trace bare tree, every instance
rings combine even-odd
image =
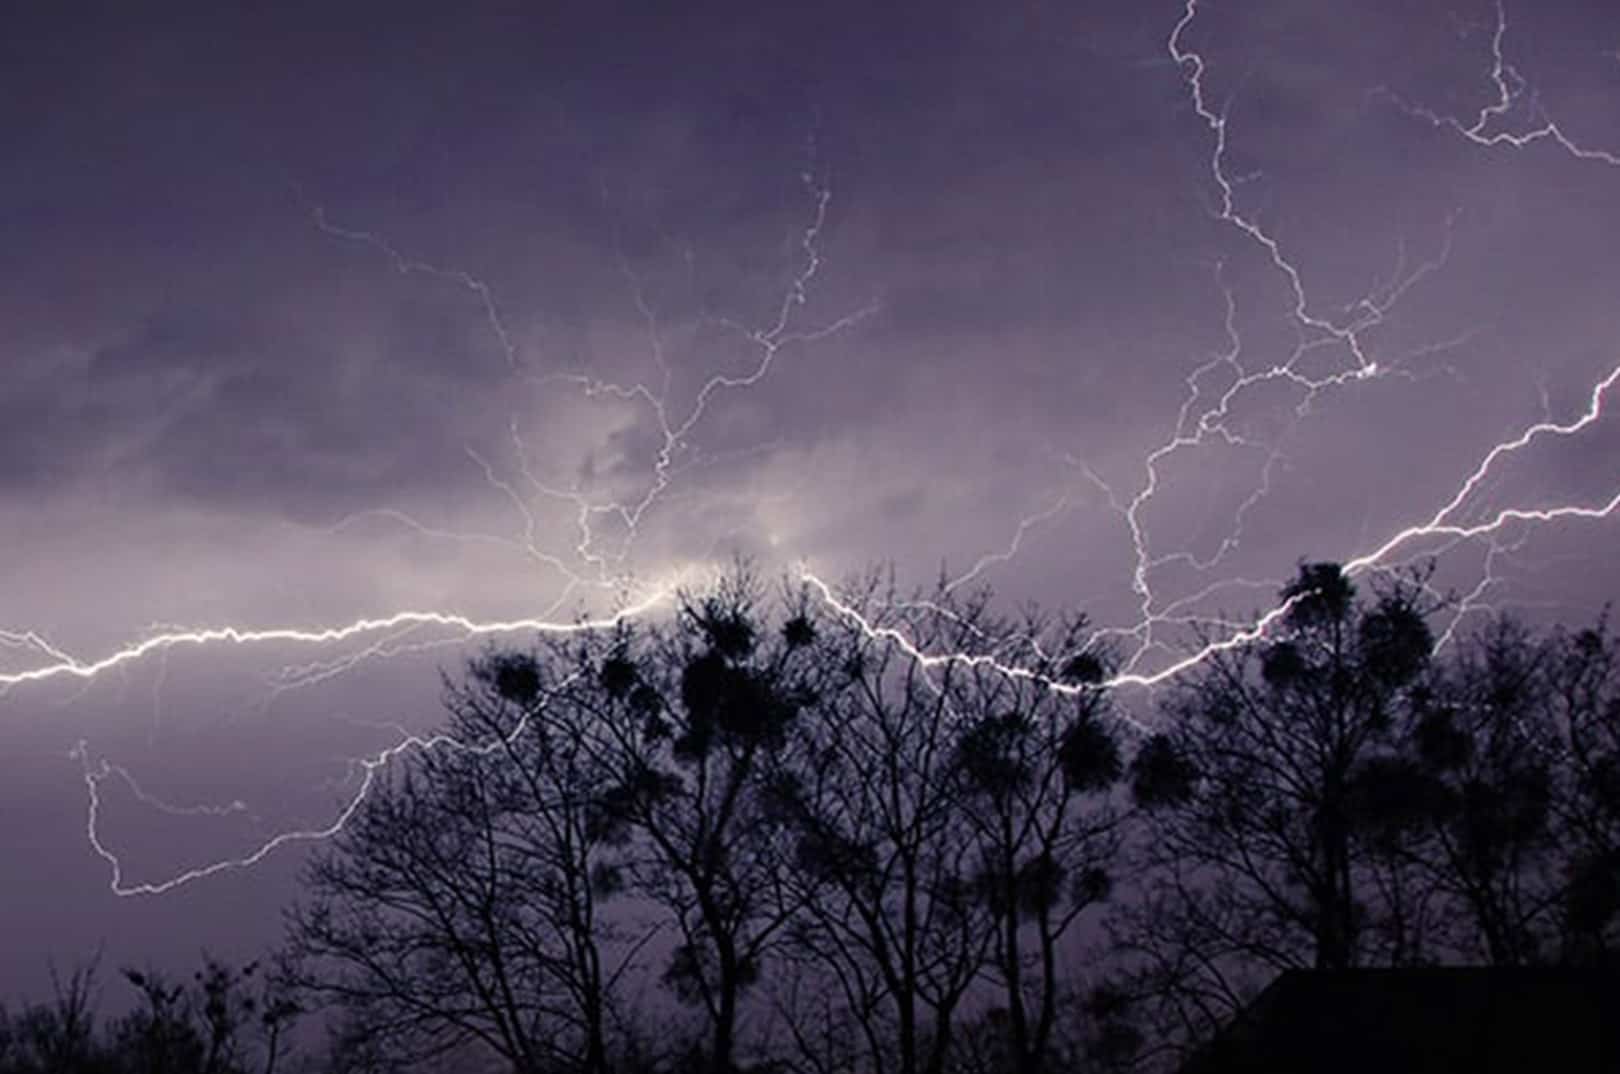
[[[139,999],[132,1011],[98,1028],[95,1018],[97,957],[62,980],[52,971],[56,994],[53,1003],[33,1005],[14,1017],[0,1008],[0,1074],[274,1074],[285,1054],[284,1035],[299,1011],[284,992],[279,980],[259,975],[257,962],[235,968],[206,955],[203,967],[187,979],[176,980],[156,971],[123,970],[123,978],[136,989]]]
[[[840,1040],[842,1060],[882,1074],[938,1074],[946,1063],[956,1011],[981,971],[995,933],[987,905],[972,889],[975,833],[965,822],[955,745],[967,725],[954,703],[968,666],[953,661],[931,670],[916,659],[908,645],[943,652],[984,651],[989,623],[982,600],[919,607],[869,583],[844,597],[862,623],[843,618],[827,625],[821,653],[843,684],[799,728],[798,767],[782,773],[778,787],[796,829],[792,874],[803,893],[803,912],[794,929],[792,953],[800,970],[825,983],[839,999],[846,1034]],[[791,1022],[809,1011],[787,1011]]]
[[[262,975],[257,961],[235,967],[206,956],[203,967],[193,974],[190,983],[171,980],[158,971],[125,970],[123,976],[140,993],[141,1004],[115,1025],[113,1047],[128,1070],[164,1074],[241,1074],[252,1069],[272,1074],[283,1056],[285,1032],[300,1011],[279,976]]]
[[[1170,729],[1143,744],[1132,765],[1132,782],[1146,821],[1138,842],[1145,870],[1140,898],[1120,920],[1120,940],[1138,961],[1137,988],[1171,1003],[1182,1031],[1205,1033],[1248,997],[1259,974],[1294,967],[1342,968],[1367,959],[1377,886],[1367,882],[1380,862],[1359,826],[1364,768],[1391,743],[1397,716],[1428,668],[1433,646],[1420,584],[1395,581],[1364,602],[1337,565],[1307,563],[1281,594],[1286,609],[1265,638],[1252,644],[1216,649],[1167,699]]]
[[[305,876],[309,897],[289,914],[290,948],[302,965],[299,982],[315,1001],[342,1008],[353,1045],[413,1060],[433,1060],[478,1044],[501,1058],[516,1072],[575,1070],[596,1074],[609,1069],[608,1026],[615,977],[629,961],[625,939],[602,916],[603,903],[617,894],[621,841],[599,822],[595,801],[605,775],[589,745],[557,730],[542,717],[566,683],[533,656],[497,652],[473,663],[466,684],[448,687],[449,724],[428,747],[409,754],[381,779],[332,844],[312,861]]]
[[[1358,822],[1389,848],[1419,889],[1431,893],[1442,908],[1445,925],[1436,953],[1502,965],[1533,963],[1548,956],[1561,885],[1555,863],[1561,853],[1552,826],[1563,738],[1551,722],[1545,689],[1549,650],[1520,624],[1501,618],[1463,639],[1433,670],[1430,682],[1413,694],[1392,752],[1365,765],[1358,781]]]
[[[821,1032],[834,1012],[818,1010],[799,1036],[824,1069],[852,1061],[869,1070],[937,1074],[954,1062],[955,1030],[965,1002],[997,1005],[1013,1067],[1036,1071],[1051,1055],[1065,986],[1063,941],[1071,926],[1108,888],[1107,864],[1115,849],[1115,817],[1099,799],[1121,772],[1120,754],[1104,722],[1103,663],[1084,649],[1085,621],[1051,622],[1033,613],[1014,621],[991,615],[988,592],[961,598],[946,588],[903,599],[874,579],[843,594],[844,615],[828,625],[820,653],[839,688],[797,727],[796,768],[782,772],[778,788],[798,830],[794,874],[803,891],[804,911],[795,923],[793,952],[801,972],[830,986],[846,1035]]]
[[[787,819],[770,789],[792,729],[804,710],[819,702],[826,682],[814,653],[818,640],[804,593],[787,592],[780,607],[767,607],[758,580],[740,567],[704,597],[686,597],[674,622],[592,636],[575,645],[575,671],[552,718],[590,744],[605,771],[592,805],[599,829],[633,841],[628,874],[639,896],[662,909],[678,935],[662,979],[678,998],[701,1011],[708,1032],[692,1060],[717,1074],[736,1070],[744,1000],[799,907],[786,873],[790,847]]]
[[[52,965],[51,976],[54,994],[52,1002],[33,1005],[14,1014],[0,1005],[0,1070],[22,1074],[51,1071],[91,1071],[112,1070],[111,1064],[98,1048],[96,1018],[98,957],[76,968],[64,979]]]
[[[1540,636],[1512,618],[1497,617],[1457,642],[1421,689],[1413,691],[1394,751],[1364,766],[1359,782],[1358,821],[1378,838],[1440,906],[1447,925],[1440,956],[1508,965],[1592,957],[1613,946],[1613,926],[1620,913],[1620,779],[1620,730],[1616,730],[1620,673],[1604,624],[1573,634],[1559,630]]]
[[[1085,620],[1079,617],[1054,630],[1039,620],[1025,622],[1010,636],[1028,639],[1035,675],[1008,675],[996,665],[976,664],[954,693],[956,702],[972,719],[956,741],[957,785],[963,798],[962,819],[974,834],[977,862],[975,888],[990,908],[996,935],[990,967],[1003,1017],[1010,1068],[1038,1073],[1062,1060],[1056,1053],[1059,1005],[1072,980],[1060,967],[1063,941],[1082,914],[1108,897],[1119,841],[1117,816],[1108,794],[1123,772],[1122,755],[1109,720],[1103,657],[1087,649]],[[1041,659],[1043,648],[1063,655]]]
[[[1545,691],[1551,719],[1563,733],[1565,792],[1556,801],[1558,842],[1565,850],[1564,877],[1566,881],[1561,917],[1564,957],[1569,960],[1620,962],[1620,648],[1605,616],[1593,627],[1570,634],[1559,630],[1552,640]]]

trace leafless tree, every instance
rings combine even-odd
[[[573,1069],[593,1074],[609,1070],[608,1035],[614,986],[635,944],[602,916],[603,904],[618,893],[622,841],[600,823],[595,801],[605,776],[589,744],[563,732],[543,718],[567,683],[534,656],[495,652],[473,663],[466,683],[448,686],[449,725],[428,747],[409,753],[374,786],[362,806],[306,871],[307,898],[290,913],[290,948],[302,965],[299,983],[315,1001],[342,1009],[355,1044],[413,1060],[433,1060],[480,1044],[520,1073]]]
[[[1552,722],[1563,732],[1565,792],[1556,799],[1558,843],[1565,851],[1564,877],[1566,881],[1561,917],[1564,959],[1620,963],[1620,647],[1604,616],[1595,626],[1572,633],[1558,630],[1553,637],[1544,690]]]
[[[997,983],[1012,1068],[1034,1072],[1050,1069],[1054,1062],[1060,1000],[1073,977],[1060,966],[1065,938],[1081,915],[1108,897],[1118,845],[1118,818],[1108,795],[1123,771],[1122,756],[1102,685],[1107,666],[1100,654],[1087,650],[1086,621],[1077,618],[1054,630],[1038,619],[1024,622],[1011,637],[1031,639],[1029,663],[1036,675],[1009,675],[995,665],[975,664],[956,692],[956,703],[973,716],[955,743],[963,821],[974,833],[976,860],[975,888],[988,903],[996,932],[989,972]],[[1042,659],[1040,640],[1058,656]]]
[[[1247,998],[1257,980],[1287,967],[1343,968],[1370,958],[1377,885],[1370,882],[1381,863],[1361,825],[1367,767],[1391,747],[1399,714],[1429,667],[1433,647],[1422,585],[1397,579],[1365,601],[1336,564],[1306,564],[1281,594],[1286,609],[1262,641],[1214,650],[1196,671],[1173,687],[1164,707],[1168,730],[1142,744],[1132,765],[1132,783],[1146,822],[1137,841],[1146,868],[1138,896],[1119,922],[1122,944],[1138,962],[1137,987],[1172,1003],[1182,1030],[1205,1033]]]
[[[779,604],[767,604],[761,583],[741,567],[706,595],[687,597],[674,621],[591,636],[574,644],[574,672],[554,716],[593,747],[604,772],[592,805],[599,830],[629,842],[628,875],[638,896],[661,909],[677,935],[662,981],[682,1000],[702,1012],[707,1036],[691,1060],[719,1074],[736,1070],[744,1001],[800,907],[787,875],[792,838],[772,780],[791,744],[791,729],[831,686],[815,653],[819,641],[805,593],[785,592]]]
[[[1364,767],[1358,782],[1357,819],[1399,858],[1418,889],[1432,894],[1447,923],[1435,954],[1465,961],[1510,965],[1586,958],[1613,947],[1613,926],[1620,911],[1620,779],[1620,730],[1616,729],[1620,673],[1604,624],[1572,634],[1560,629],[1541,635],[1514,619],[1496,616],[1457,640],[1420,689],[1412,691],[1393,750]]]
[[[1358,820],[1413,880],[1412,889],[1428,892],[1445,918],[1432,943],[1436,955],[1508,966],[1536,962],[1548,957],[1561,886],[1555,863],[1561,853],[1552,827],[1563,738],[1552,723],[1545,690],[1549,651],[1539,638],[1509,619],[1496,619],[1458,641],[1421,689],[1413,691],[1391,751],[1364,766],[1358,785]]]
[[[803,893],[803,912],[794,930],[793,954],[799,970],[825,982],[839,999],[848,1034],[840,1043],[867,1069],[885,1074],[937,1073],[944,1068],[957,1009],[982,970],[994,933],[987,904],[972,890],[975,831],[965,823],[955,744],[967,725],[952,703],[967,665],[953,662],[930,668],[915,658],[914,651],[983,652],[984,602],[918,609],[870,583],[845,595],[862,624],[843,619],[828,624],[821,654],[845,685],[800,726],[799,767],[782,775],[782,794],[795,823],[794,878]]]
[[[0,1074],[275,1074],[286,1053],[284,1035],[300,1011],[283,991],[281,979],[260,974],[257,962],[235,967],[205,955],[203,967],[186,980],[155,971],[123,970],[122,977],[137,990],[138,1001],[125,1015],[98,1027],[95,1008],[99,992],[95,982],[99,957],[73,971],[65,980],[53,973],[55,1002],[30,1006],[15,1017],[0,1007]]]
[[[798,769],[784,774],[784,794],[797,821],[796,877],[806,895],[793,946],[800,968],[830,984],[865,1069],[910,1074],[943,1071],[951,1060],[955,1026],[967,1000],[994,1005],[1005,1017],[1010,1061],[1019,1069],[1038,1070],[1055,1040],[1060,995],[1065,985],[1063,940],[1083,911],[1106,894],[1117,819],[1100,799],[1120,773],[1120,753],[1106,725],[1100,659],[1084,650],[1085,622],[1052,623],[1034,614],[1010,621],[991,615],[987,592],[961,598],[946,589],[906,599],[873,580],[844,594],[846,616],[828,625],[820,654],[844,685],[799,726]]]

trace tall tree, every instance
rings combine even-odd
[[[1139,846],[1147,869],[1145,896],[1122,931],[1161,995],[1176,999],[1183,1017],[1207,1027],[1242,999],[1256,972],[1295,967],[1342,968],[1364,961],[1371,889],[1360,882],[1374,862],[1356,825],[1362,768],[1389,742],[1397,713],[1428,667],[1433,646],[1419,584],[1395,581],[1363,601],[1338,565],[1306,563],[1281,594],[1284,610],[1265,637],[1247,645],[1215,649],[1194,673],[1173,687],[1164,709],[1170,729],[1142,745],[1131,767],[1135,797],[1148,819]]]
[[[961,597],[944,588],[904,599],[874,580],[843,594],[844,616],[826,625],[820,653],[840,686],[798,726],[793,768],[782,770],[778,789],[798,831],[794,868],[805,906],[793,934],[798,965],[832,985],[851,1035],[820,1066],[844,1064],[900,1074],[943,1071],[956,1060],[958,1015],[969,996],[996,1005],[1001,1017],[982,1022],[980,1038],[994,1031],[1017,1069],[1037,1070],[1053,1048],[1064,985],[1062,942],[1081,912],[1105,894],[1115,818],[1097,799],[1120,773],[1120,754],[1103,722],[1102,663],[1085,650],[1085,620],[1054,623],[1034,614],[1010,621],[990,613],[988,592]]]
[[[1014,1069],[1036,1072],[1053,1069],[1060,1000],[1071,982],[1060,968],[1063,941],[1079,917],[1108,896],[1118,844],[1117,817],[1107,796],[1124,769],[1101,685],[1107,667],[1099,654],[1087,650],[1085,619],[1078,617],[1054,631],[1037,622],[1024,624],[1015,636],[1042,641],[1061,658],[1035,661],[1036,675],[1009,675],[996,664],[976,663],[952,692],[953,704],[970,718],[956,740],[956,774],[963,823],[974,833],[977,867],[975,889],[989,906],[995,936],[989,970],[1004,1014],[1007,1059]]]
[[[428,746],[397,759],[327,849],[314,858],[305,875],[308,898],[289,913],[290,949],[301,961],[300,983],[315,1000],[342,1009],[354,1043],[410,1060],[430,1061],[476,1046],[487,1048],[517,1072],[565,1069],[595,1074],[609,1069],[607,1033],[613,984],[627,957],[623,940],[601,915],[602,904],[616,893],[620,842],[598,823],[594,800],[605,776],[587,742],[560,732],[541,717],[564,684],[534,656],[495,652],[473,663],[465,684],[448,686],[449,725]]]
[[[1461,639],[1437,664],[1426,688],[1415,691],[1394,752],[1365,766],[1359,802],[1363,822],[1396,846],[1408,872],[1421,876],[1440,903],[1449,926],[1438,954],[1468,961],[1515,964],[1595,957],[1614,947],[1614,927],[1620,914],[1620,795],[1620,672],[1605,624],[1574,633],[1559,629],[1540,636],[1512,618],[1498,617]]]
[[[1552,825],[1563,738],[1549,718],[1546,647],[1524,627],[1508,619],[1498,619],[1460,641],[1435,668],[1430,684],[1414,693],[1392,752],[1367,764],[1360,775],[1357,805],[1362,825],[1399,844],[1406,869],[1441,902],[1447,926],[1435,953],[1501,965],[1532,963],[1545,957],[1558,903],[1557,844]]]
[[[805,594],[788,592],[778,608],[767,607],[761,584],[745,570],[737,570],[704,597],[686,597],[674,622],[589,637],[575,645],[576,673],[562,692],[564,704],[552,718],[573,721],[574,732],[591,741],[605,772],[593,805],[601,831],[634,840],[629,872],[639,895],[665,911],[678,936],[662,980],[682,999],[703,1013],[708,1034],[697,1061],[716,1074],[736,1070],[744,999],[800,906],[787,879],[791,845],[788,821],[771,791],[772,778],[803,710],[819,702],[829,680],[815,654],[818,639]]]
[[[802,894],[803,912],[795,927],[792,954],[800,971],[827,983],[840,1002],[845,1033],[836,1061],[883,1074],[939,1074],[950,1052],[953,1024],[963,998],[980,974],[995,933],[987,904],[974,893],[975,831],[966,821],[955,743],[968,727],[956,704],[970,665],[954,660],[931,668],[915,658],[915,650],[985,654],[998,639],[981,597],[957,601],[942,593],[927,602],[904,600],[874,580],[843,594],[850,616],[823,624],[821,656],[840,685],[798,729],[794,766],[780,770],[775,789],[795,828],[793,876]],[[790,1024],[807,1012],[787,1011]]]
[[[1563,956],[1572,960],[1620,963],[1620,647],[1604,616],[1595,626],[1572,633],[1560,631],[1554,635],[1545,692],[1553,721],[1565,736],[1567,792],[1559,797],[1557,830],[1560,844],[1566,851],[1564,904],[1562,908]]]

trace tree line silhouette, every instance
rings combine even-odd
[[[1360,592],[1336,564],[1307,563],[1281,593],[1284,612],[1261,639],[1225,647],[1153,692],[1153,731],[1132,723],[1107,686],[1116,658],[1082,616],[995,612],[988,592],[905,597],[877,575],[845,594],[865,625],[786,583],[772,587],[741,566],[708,591],[687,595],[674,618],[555,637],[528,651],[487,650],[446,686],[445,741],[395,763],[341,833],[312,856],[272,974],[208,963],[189,983],[125,971],[141,1002],[124,1018],[98,1028],[84,971],[59,986],[55,1001],[0,1016],[0,1073],[477,1070],[568,1072],[975,1074],[1171,1069],[1282,969],[1454,964],[1611,966],[1620,960],[1620,651],[1606,624],[1538,632],[1502,615],[1440,641],[1433,629],[1446,605],[1421,574],[1385,575]],[[299,1015],[330,1033],[289,1061],[286,1039]]]

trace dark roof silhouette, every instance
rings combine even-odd
[[[1600,969],[1434,968],[1283,972],[1210,1043],[1182,1066],[1182,1074],[1418,1074],[1499,1074],[1544,1071],[1569,1074],[1620,1073],[1620,974]]]

